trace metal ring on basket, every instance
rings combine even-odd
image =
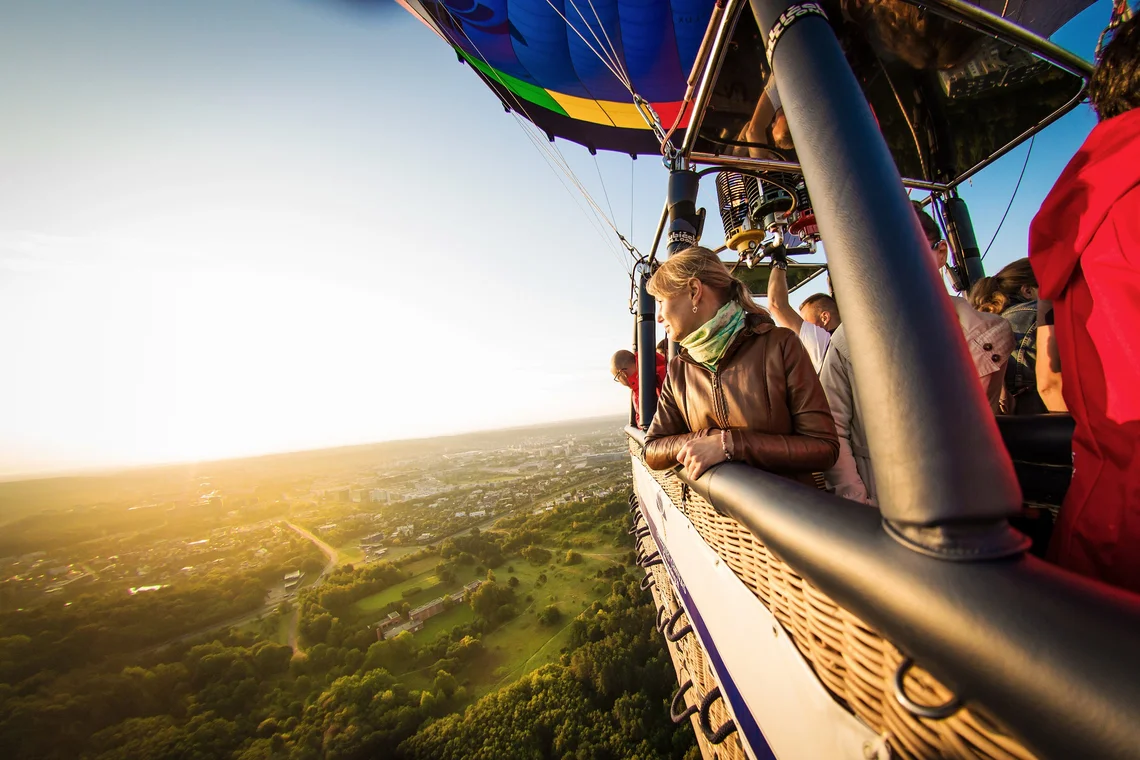
[[[631,491],[629,498],[629,512],[634,513],[638,511],[639,505],[636,493]]]
[[[638,559],[637,564],[644,569],[649,569],[647,568],[664,563],[660,555],[660,551],[655,551],[650,554],[642,557]]]
[[[962,707],[961,700],[956,695],[942,705],[933,706],[920,704],[914,701],[906,694],[904,682],[905,675],[915,663],[911,657],[905,657],[900,663],[893,677],[892,681],[894,696],[899,705],[914,716],[934,720],[945,720],[959,711]]]
[[[684,706],[684,694],[693,687],[693,681],[689,679],[679,686],[672,699],[670,705],[670,718],[674,724],[679,724],[698,711],[698,706],[686,706],[684,711],[679,713],[677,711],[678,702]]]
[[[678,621],[684,613],[684,609],[682,608],[677,610],[673,616],[666,622],[663,632],[667,640],[675,643],[693,631],[691,624],[687,624],[677,632],[673,630]]]
[[[647,591],[656,584],[656,576],[652,573],[646,573],[640,584],[640,591]]]
[[[644,526],[634,534],[635,540],[640,540],[649,537],[651,534],[651,530],[648,526]]]
[[[720,687],[718,686],[710,690],[703,698],[698,712],[699,716],[698,723],[705,738],[711,745],[717,745],[721,743],[730,735],[737,730],[736,723],[730,718],[714,732],[709,724],[711,706],[721,695]]]
[[[658,632],[664,632],[666,622],[663,618],[663,615],[667,610],[664,604],[658,608],[655,617],[655,627]]]
[[[635,514],[631,527],[627,531],[627,535],[634,535],[639,529],[639,522],[642,518],[642,514],[639,512]]]

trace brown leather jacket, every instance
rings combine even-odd
[[[775,326],[767,315],[749,315],[747,326],[737,334],[721,360],[715,375],[692,360],[684,350],[670,364],[655,417],[646,434],[645,461],[651,469],[664,469],[677,465],[676,455],[686,441],[723,429],[730,431],[733,459],[814,486],[811,473],[825,471],[835,463],[839,450],[835,425],[824,393],[810,359],[794,331]]]

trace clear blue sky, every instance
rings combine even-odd
[[[366,12],[325,0],[197,0],[181,4],[141,0],[0,0],[0,343],[0,472],[215,457],[444,433],[622,411],[626,398],[608,376],[608,356],[631,341],[626,260],[610,235],[603,236],[497,99],[420,23],[397,7]],[[569,143],[558,147],[597,201],[635,243],[647,246],[663,203],[665,172],[656,159],[589,153]],[[986,263],[991,270],[1024,254],[1027,225],[1054,179],[1095,122],[1086,106],[1039,136],[1021,191]],[[1022,147],[965,188],[981,242],[989,241],[1021,168]],[[1102,0],[1054,38],[1087,59],[1109,12]],[[710,236],[720,226],[709,191]]]

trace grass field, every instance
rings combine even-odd
[[[445,593],[453,593],[475,577],[473,573],[470,577],[464,575],[449,584],[442,584],[435,574],[435,567],[440,561],[438,557],[432,556],[415,561],[402,569],[406,572],[413,573],[411,577],[389,588],[360,600],[353,604],[353,609],[357,614],[369,616],[385,607],[392,602],[407,601],[413,608]],[[412,596],[405,597],[404,592],[417,587],[421,590]]]
[[[334,547],[338,554],[338,562],[341,564],[357,564],[363,562],[365,559],[364,551],[359,547],[359,539],[355,539],[341,546]]]
[[[612,533],[594,526],[585,519],[559,520],[553,515],[542,523],[549,527],[540,545],[552,552],[550,561],[538,565],[514,555],[492,570],[497,582],[507,585],[514,577],[517,615],[482,635],[486,654],[456,673],[467,690],[467,701],[472,701],[546,664],[558,661],[567,645],[573,620],[594,602],[609,593],[612,579],[598,577],[598,573],[623,563],[629,552],[628,545],[614,546]],[[475,565],[452,565],[456,577],[445,583],[437,575],[438,556],[428,556],[401,568],[411,575],[398,584],[354,603],[351,614],[358,623],[372,623],[384,608],[395,602],[406,602],[413,608],[442,595],[455,593],[472,580],[485,578],[488,571]],[[469,604],[459,604],[426,622],[423,629],[413,636],[422,645],[450,632],[454,627],[472,622],[475,616]],[[436,674],[429,668],[399,674],[409,688],[430,688]],[[561,614],[553,624],[540,623],[538,613],[553,603]],[[581,554],[581,561],[572,565],[565,564],[568,545]],[[414,593],[404,596],[410,589],[419,589]]]
[[[552,565],[536,566],[523,560],[512,560],[513,573],[501,568],[496,577],[507,581],[512,574],[521,581],[516,591],[520,601],[521,614],[484,636],[483,640],[489,656],[481,675],[471,680],[472,697],[477,697],[548,663],[558,661],[569,635],[569,626],[575,617],[608,592],[611,581],[594,578],[597,572],[614,564],[609,560],[584,555],[581,564],[567,566],[559,562],[565,557],[563,551]],[[541,624],[537,618],[538,613],[550,604],[555,604],[562,614],[558,622],[549,626]],[[544,573],[548,580],[540,586],[537,577]]]

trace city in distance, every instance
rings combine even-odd
[[[198,758],[697,757],[691,728],[674,728],[667,714],[675,676],[635,565],[628,502],[630,471],[621,419],[613,418],[269,456],[0,484],[0,756],[18,758]]]

